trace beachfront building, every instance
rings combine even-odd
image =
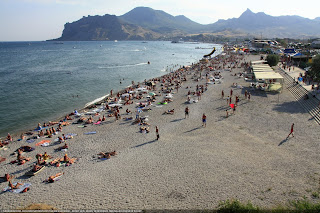
[[[265,64],[266,61],[260,60],[262,61],[255,61],[251,62],[251,68],[253,72],[256,82],[254,85],[255,88],[260,90],[276,92],[281,92],[283,88],[284,79],[280,74],[275,72],[268,64]]]

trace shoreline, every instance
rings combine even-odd
[[[35,126],[31,126],[34,125],[36,126],[39,121],[38,119],[38,121],[34,121],[33,120],[34,124],[28,124],[28,121],[25,121],[23,126],[27,126],[18,128],[21,130],[8,131],[6,131],[16,138],[20,138],[21,133],[27,132],[33,130],[33,128]],[[58,122],[64,118],[64,116],[71,113],[71,111],[68,112],[66,111],[63,112],[60,112],[58,116],[49,116],[50,118],[41,120],[40,122],[41,124],[46,123],[50,120],[54,122]],[[88,102],[80,107],[78,111],[81,111],[86,110],[87,107],[91,107],[85,105],[103,97],[107,98],[109,94],[107,94]],[[128,86],[129,88],[130,84],[127,86],[123,87],[119,86],[119,89],[116,91],[114,92],[119,92],[124,91]],[[3,132],[3,135],[0,135],[0,140],[4,140],[6,138],[7,134],[6,132]],[[158,78],[163,76],[167,74],[168,72],[165,71],[158,76],[157,76],[153,78]],[[184,64],[179,66],[188,66],[188,64]],[[178,65],[177,63],[175,66],[175,69],[177,69],[176,65]],[[213,43],[205,43],[208,44],[215,44]],[[149,82],[152,79],[148,79]],[[143,79],[139,80],[142,81],[143,81]],[[222,44],[218,44],[216,45],[220,45]],[[94,102],[93,104],[90,105],[94,105]]]
[[[16,157],[9,155],[21,145],[35,145],[22,142],[15,142],[8,146],[8,150],[0,152],[7,160],[1,163],[3,171],[16,175],[15,181],[33,183],[29,191],[19,195],[7,192],[0,194],[1,200],[0,209],[11,209],[37,202],[46,203],[61,209],[215,209],[219,201],[236,198],[243,202],[250,201],[255,205],[269,207],[305,196],[312,199],[311,193],[317,189],[317,184],[320,157],[317,143],[319,126],[309,118],[308,113],[304,112],[288,91],[284,91],[280,96],[256,90],[250,90],[249,82],[245,82],[243,77],[233,75],[242,72],[244,68],[235,68],[230,71],[221,70],[222,84],[209,84],[197,103],[186,103],[189,90],[193,93],[198,85],[206,85],[206,73],[213,74],[204,64],[201,72],[201,65],[197,65],[184,72],[177,72],[159,77],[167,82],[169,88],[173,88],[173,101],[165,105],[158,105],[164,96],[166,87],[161,90],[161,82],[156,84],[156,91],[161,93],[148,111],[141,112],[141,117],[148,118],[150,133],[143,134],[138,130],[142,125],[133,124],[132,120],[123,120],[124,117],[134,116],[137,104],[146,98],[134,100],[134,104],[123,106],[120,112],[122,118],[116,122],[115,117],[109,117],[100,125],[89,124],[85,129],[71,124],[63,128],[62,134],[73,133],[78,134],[65,142],[69,144],[68,155],[79,159],[74,165],[66,167],[46,167],[44,171],[33,177],[25,178],[24,174],[35,161],[34,154],[46,152],[55,157],[62,157],[64,152],[54,150],[63,144],[53,144],[47,147],[37,146],[35,151],[24,155],[28,157],[34,157],[31,161],[21,166],[8,164]],[[234,114],[226,102],[231,89],[233,90],[232,98],[239,95],[240,101]],[[61,171],[65,173],[59,181],[51,184],[41,182],[49,176]],[[97,153],[117,150],[117,155],[107,160],[99,160]],[[292,122],[296,123],[295,137],[285,140]],[[202,128],[201,117],[204,112],[207,117],[207,126]],[[185,74],[187,81],[181,81],[181,87],[175,88],[175,80],[182,79]],[[253,60],[260,56],[246,55],[241,62]],[[252,93],[251,101],[244,97],[245,89]],[[156,140],[155,126],[159,127],[160,139]],[[185,118],[184,109],[188,106],[190,110],[189,117]],[[93,117],[95,122],[100,116],[109,114],[107,111]],[[127,108],[134,113],[128,115],[123,111]],[[175,108],[174,115],[164,113]],[[220,59],[229,66],[232,61]],[[225,91],[225,97],[221,99],[221,90]],[[92,136],[83,133],[97,131]],[[8,183],[0,183],[0,188],[4,188]],[[49,190],[48,196],[38,196]],[[232,87],[235,82],[243,88]],[[231,113],[226,119],[226,109]],[[200,97],[190,95],[195,100]],[[217,62],[212,58],[211,63]]]

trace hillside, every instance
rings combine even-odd
[[[248,8],[240,17],[224,20],[219,20],[212,24],[202,25],[193,21],[182,15],[177,16],[173,16],[161,10],[156,10],[146,7],[138,7],[121,16],[110,15],[98,16],[88,16],[72,23],[66,23],[61,37],[55,40],[73,41],[86,40],[153,40],[173,38],[178,36],[183,37],[192,34],[209,34],[223,36],[223,32],[228,32],[228,37],[232,31],[235,38],[240,35],[253,36],[260,36],[272,38],[275,37],[283,38],[320,37],[320,17],[313,19],[304,18],[299,16],[271,16],[262,12],[254,13]]]

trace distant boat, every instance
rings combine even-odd
[[[118,40],[114,40],[114,42],[118,42]]]

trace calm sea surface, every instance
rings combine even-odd
[[[83,108],[85,104],[110,93],[111,88],[115,91],[122,89],[131,84],[131,81],[139,82],[166,74],[168,69],[172,69],[174,65],[179,65],[175,68],[196,62],[205,54],[211,53],[211,49],[196,49],[196,47],[206,48],[219,47],[215,54],[220,54],[220,45],[197,43],[177,43],[154,41],[156,42],[125,41],[113,42],[108,41],[104,42],[66,42],[59,44],[52,42],[0,42],[0,137],[5,137],[8,132],[12,133],[35,128],[37,124],[54,120],[71,112],[75,109]]]

